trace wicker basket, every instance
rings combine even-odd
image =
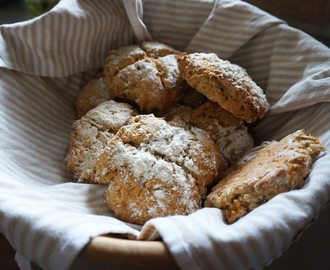
[[[86,259],[111,264],[134,267],[143,266],[148,267],[167,267],[171,269],[178,268],[174,260],[163,241],[141,241],[124,239],[114,235],[108,235],[106,236],[100,236],[93,238],[85,248],[80,252],[80,257]]]

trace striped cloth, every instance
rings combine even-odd
[[[282,21],[242,1],[228,0],[183,0],[167,1],[147,0],[143,2],[94,0],[62,0],[53,10],[35,19],[21,23],[0,26],[0,198],[0,213],[1,231],[18,252],[21,269],[29,269],[29,263],[23,263],[24,259],[35,262],[45,269],[68,269],[80,251],[92,237],[109,232],[123,234],[143,240],[153,240],[160,234],[181,269],[259,269],[269,264],[285,250],[306,226],[315,218],[330,199],[330,155],[326,153],[316,161],[303,189],[279,195],[230,226],[223,222],[221,211],[214,209],[202,209],[188,216],[177,216],[152,219],[142,228],[116,220],[103,203],[104,186],[72,183],[72,175],[67,172],[65,158],[69,145],[71,126],[76,117],[72,104],[82,86],[98,73],[108,50],[131,44],[142,39],[164,42],[180,50],[190,52],[215,52],[220,57],[241,65],[264,90],[271,105],[271,110],[264,119],[250,128],[257,145],[266,140],[278,140],[298,129],[304,128],[306,132],[318,137],[325,147],[330,148],[330,50],[306,34],[288,26]]]

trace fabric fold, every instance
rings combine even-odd
[[[152,38],[148,30],[143,22],[143,10],[142,1],[140,0],[133,1],[127,0],[123,0],[127,14],[136,37],[136,38],[139,44],[143,41],[152,41]]]
[[[54,8],[47,13],[28,21],[20,23],[0,25],[0,66],[32,75],[40,76],[59,77],[67,76],[97,68],[101,68],[108,51],[123,46],[134,44],[134,34],[122,1],[103,1],[61,0]]]

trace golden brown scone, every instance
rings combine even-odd
[[[133,101],[139,106],[141,110],[145,110],[150,111],[154,109],[161,110],[176,102],[182,97],[183,93],[187,86],[186,82],[178,75],[177,58],[178,56],[174,54],[167,55],[156,59],[149,57],[139,46],[131,46],[108,52],[109,56],[105,59],[104,68],[104,72],[108,86],[108,91],[117,97],[126,100]]]
[[[103,72],[101,72],[84,87],[82,89],[78,94],[78,96],[75,102],[73,102],[79,118],[80,117],[84,115],[91,109],[95,107],[99,104],[107,100],[113,99],[114,97],[108,90],[106,82],[104,76]]]
[[[147,57],[146,53],[138,46],[136,45],[132,45],[130,46],[122,47],[116,50],[113,50],[109,51],[104,63],[104,74],[106,77],[106,81],[110,82],[109,78],[111,78],[116,75],[119,71],[134,63],[139,60],[141,60]]]
[[[119,71],[116,76],[112,77],[110,82],[110,78],[108,77],[109,81],[108,83],[109,87],[109,91],[117,97],[126,100],[133,101],[140,106],[141,110],[145,109],[150,110],[159,106],[167,105],[166,94],[167,94],[164,88],[160,77],[159,76],[159,72],[155,63],[151,58],[145,58],[147,59],[140,60],[131,65],[127,66],[126,68]]]
[[[247,74],[246,70],[236,65],[218,58],[216,54],[195,53],[187,55],[185,52],[178,57],[179,75],[185,79],[189,85],[195,88],[206,96],[211,100],[218,103],[224,108],[233,114],[237,117],[242,119],[249,123],[251,123],[261,118],[268,112],[270,107],[262,90]]]
[[[229,168],[240,156],[253,147],[253,141],[252,137],[249,133],[247,128],[242,120],[236,117],[216,103],[208,101],[193,111],[185,110],[178,114],[181,118],[191,125],[209,132],[220,151],[223,163],[223,170]],[[179,125],[178,118],[171,119],[171,124]]]
[[[155,41],[145,41],[140,44],[141,49],[147,53],[148,57],[150,57],[155,59],[159,57],[163,57],[167,55],[174,54],[180,54],[181,52],[177,50],[176,50],[169,46],[165,44]]]
[[[167,121],[171,121],[173,117],[177,116],[183,113],[184,112],[192,111],[193,109],[192,107],[184,105],[178,104],[174,104],[170,106],[163,110],[157,111],[154,113],[156,117],[161,117],[165,119]]]
[[[189,106],[195,109],[205,103],[208,99],[207,97],[200,92],[199,92],[195,89],[189,86],[185,91],[181,100],[180,99],[180,104],[187,106]]]
[[[155,217],[179,214],[186,215],[198,210],[201,206],[202,200],[206,193],[207,187],[211,186],[217,178],[221,163],[219,151],[210,137],[205,131],[195,128],[190,131],[168,125],[165,120],[149,115],[141,115],[131,119],[128,125],[122,127],[102,151],[97,161],[97,182],[102,183],[110,183],[105,195],[105,202],[118,218],[124,221],[137,224],[143,224],[148,220]]]
[[[182,116],[186,117],[190,122],[195,120],[197,124],[203,124],[199,122],[205,121],[209,122],[205,125],[211,124],[214,120],[215,119],[221,126],[225,127],[234,126],[238,128],[245,124],[244,123],[241,119],[240,119],[236,117],[216,103],[215,103],[211,101],[207,101],[193,111],[189,112],[183,112]]]
[[[178,102],[183,97],[184,91],[188,86],[184,80],[178,75],[179,73],[178,69],[177,60],[178,56],[173,54],[162,57],[157,58],[159,59],[154,60],[157,66],[158,71],[159,71],[163,86],[167,93],[166,97],[168,100],[168,104],[165,106],[167,107],[174,103]]]
[[[224,211],[227,222],[232,223],[260,205],[266,202],[278,194],[303,187],[304,182],[304,178],[309,174],[311,166],[320,152],[325,150],[321,143],[314,137],[305,135],[304,130],[299,130],[289,135],[280,141],[262,145],[241,158],[236,165],[226,171],[222,179],[212,190],[205,202],[205,207],[217,207]]]
[[[112,100],[99,104],[96,108],[95,108],[86,113],[83,117],[74,122],[70,140],[70,148],[66,158],[68,170],[72,171],[74,174],[74,181],[81,183],[94,183],[95,173],[95,163],[100,152],[119,129],[128,122],[131,116],[135,116],[137,113],[130,105],[123,103],[118,103]]]

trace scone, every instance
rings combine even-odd
[[[167,55],[174,54],[178,54],[182,53],[180,51],[176,50],[169,46],[165,44],[155,41],[145,41],[140,44],[140,48],[147,54],[147,56],[155,59],[159,57],[163,57]]]
[[[81,183],[95,183],[95,163],[100,152],[107,144],[108,142],[123,125],[127,124],[131,116],[135,116],[137,113],[130,105],[123,103],[118,103],[112,100],[108,100],[100,104],[95,108],[89,111],[81,118],[73,123],[73,130],[70,139],[70,148],[66,158],[68,170],[72,171],[74,174],[74,181]]]
[[[95,107],[99,104],[107,100],[113,99],[114,97],[108,90],[106,82],[104,76],[103,72],[101,72],[84,87],[81,90],[78,94],[78,96],[74,104],[76,110],[79,118],[84,115],[90,110]]]
[[[195,88],[206,96],[211,100],[219,104],[237,117],[242,119],[249,123],[251,123],[261,118],[268,112],[270,107],[262,90],[247,74],[246,70],[236,65],[218,58],[216,54],[212,53],[208,54],[202,53],[196,53],[190,54],[182,53],[178,59],[179,75],[186,80],[189,85]]]
[[[178,116],[185,112],[188,112],[194,110],[192,107],[185,105],[178,104],[174,104],[170,106],[163,110],[155,111],[154,114],[157,117],[161,117],[165,119],[166,121],[170,121],[173,120],[173,117]]]
[[[190,131],[168,125],[165,120],[149,115],[143,115],[132,118],[128,124],[122,127],[101,152],[97,161],[97,175],[96,180],[100,183],[110,183],[105,195],[105,202],[109,209],[115,213],[116,217],[124,221],[137,224],[143,224],[148,220],[155,217],[174,215],[178,214],[187,215],[199,209],[208,187],[212,185],[217,178],[221,165],[221,159],[218,149],[210,137],[205,131],[195,128]]]
[[[138,46],[136,45],[132,45],[130,46],[122,47],[116,50],[113,50],[109,51],[108,55],[105,60],[104,65],[104,72],[105,76],[111,78],[116,75],[119,71],[134,63],[139,60],[145,59],[147,57],[146,53]],[[107,81],[111,81],[108,78]]]
[[[252,137],[249,133],[247,128],[242,120],[236,117],[216,103],[208,100],[206,103],[194,110],[182,110],[178,115],[185,121],[191,125],[209,132],[220,151],[223,163],[223,170],[225,170],[231,166],[238,158],[253,147],[253,141]],[[170,123],[178,126],[178,118],[173,118]]]
[[[110,52],[104,63],[104,72],[108,87],[108,91],[115,96],[122,99],[135,102],[142,110],[152,111],[153,109],[157,109],[161,110],[178,101],[183,95],[183,93],[187,86],[186,82],[178,75],[177,57],[177,51],[165,45],[158,44],[157,47],[155,42],[143,42],[140,47],[136,45],[126,47],[111,51]]]
[[[325,150],[321,143],[314,137],[305,135],[304,130],[299,130],[294,133],[289,135],[278,142],[272,142],[261,146],[248,153],[239,160],[236,166],[234,166],[225,173],[222,180],[215,186],[207,197],[204,205],[207,207],[216,207],[224,211],[228,223],[232,223],[260,205],[268,201],[278,194],[303,187],[304,182],[304,178],[309,174],[311,166],[320,152]]]

